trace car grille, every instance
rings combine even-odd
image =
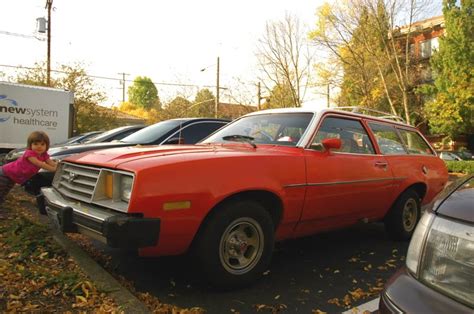
[[[62,163],[60,168],[54,178],[53,185],[62,195],[74,199],[90,203],[93,197],[95,187],[97,183],[101,169],[68,163]]]

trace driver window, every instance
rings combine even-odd
[[[322,140],[329,138],[336,138],[341,139],[341,148],[337,150],[332,150],[335,152],[362,154],[375,154],[375,151],[366,131],[360,122],[356,120],[346,119],[334,117],[326,117],[323,121],[312,143],[311,147],[316,150],[320,151],[324,150],[322,143]]]

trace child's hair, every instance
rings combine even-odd
[[[32,144],[38,142],[44,142],[46,145],[46,151],[48,150],[50,145],[50,141],[48,136],[45,132],[41,131],[34,131],[28,136],[27,143],[27,148],[30,149],[32,148]]]

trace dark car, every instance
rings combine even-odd
[[[162,121],[144,128],[118,141],[100,143],[92,142],[83,144],[50,148],[48,152],[53,159],[60,160],[72,155],[88,151],[102,149],[140,145],[184,144],[194,144],[206,137],[229,122],[230,120],[209,118],[181,118]],[[54,174],[50,172],[41,172],[25,185],[27,192],[35,195],[39,194],[39,188],[51,185]]]
[[[406,259],[406,266],[399,270],[388,282],[380,298],[379,309],[380,313],[473,313],[474,305],[474,174],[457,180],[443,191],[427,210],[421,219],[411,240]]]
[[[100,143],[104,143],[123,139],[125,137],[132,134],[137,131],[145,127],[144,125],[132,125],[128,126],[124,126],[112,129],[108,131],[97,131],[85,133],[77,138],[72,138],[63,144],[57,144],[53,145],[49,148],[48,152],[50,156],[57,156],[58,152],[61,154],[68,149],[77,145],[83,144]],[[5,162],[11,162],[17,159],[22,156],[26,148],[14,150],[7,154],[5,158]]]
[[[104,132],[102,131],[90,131],[92,132],[83,133],[79,135],[70,138],[63,142],[57,143],[52,144],[50,148],[58,147],[68,145],[74,145],[82,143],[95,137]],[[2,159],[2,163],[8,163],[14,161],[23,155],[26,149],[26,147],[22,148],[19,148],[11,150],[7,153],[6,153]]]
[[[112,129],[96,135],[80,143],[82,144],[101,143],[116,141],[120,140],[146,127],[145,125],[127,125],[129,126],[124,126]]]
[[[469,160],[473,160],[473,156],[470,152],[466,151],[440,151],[438,152],[437,152],[439,157],[444,160],[449,161],[456,161]]]
[[[84,133],[83,133],[76,136],[72,137],[65,141],[63,142],[53,144],[55,145],[71,145],[83,143],[88,140],[104,132],[102,131],[92,131]]]

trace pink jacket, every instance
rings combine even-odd
[[[33,150],[27,149],[23,155],[15,161],[4,165],[2,167],[4,174],[17,184],[22,184],[28,180],[38,172],[40,168],[31,163],[28,159],[28,157],[35,157],[39,160],[44,162],[50,158],[49,154],[46,152],[40,155]]]

